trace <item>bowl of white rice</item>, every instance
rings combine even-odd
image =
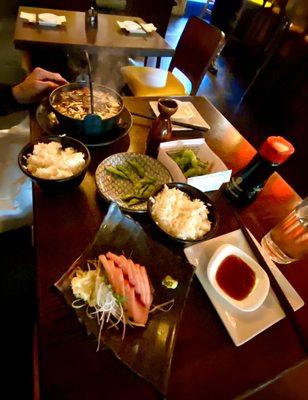
[[[45,136],[34,142],[27,144],[20,152],[18,158],[19,167],[24,173],[40,186],[44,189],[57,192],[73,188],[79,185],[84,178],[90,163],[91,157],[89,151],[85,145],[76,139],[65,136],[53,136]]]
[[[148,202],[148,211],[153,221],[159,230],[170,239],[175,240],[181,243],[192,243],[202,241],[208,239],[213,236],[216,230],[218,222],[217,213],[211,200],[202,192],[194,187],[184,183],[171,182],[161,186],[153,193]]]

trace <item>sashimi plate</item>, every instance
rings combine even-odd
[[[103,329],[99,337],[99,326],[96,319],[91,319],[84,308],[75,309],[78,318],[85,324],[87,331],[99,338],[101,347],[105,345],[110,348],[119,359],[136,373],[154,385],[161,393],[166,394],[167,390],[173,352],[178,328],[182,313],[189,290],[194,271],[194,267],[182,258],[173,254],[169,249],[155,242],[146,235],[142,228],[134,219],[122,213],[116,203],[111,203],[108,212],[99,229],[93,241],[70,267],[66,273],[54,284],[63,294],[65,299],[70,306],[75,299],[70,284],[71,279],[77,267],[87,270],[87,260],[92,260],[109,251],[119,254],[124,254],[140,264],[145,266],[154,290],[153,297],[153,305],[159,305],[173,300],[172,308],[166,312],[157,310],[149,315],[149,319],[145,327],[127,327],[124,338],[122,338],[122,328]],[[179,282],[176,289],[168,289],[161,283],[167,274]],[[90,350],[95,352],[95,346]]]

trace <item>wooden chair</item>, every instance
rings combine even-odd
[[[129,66],[122,67],[121,70],[124,80],[132,93],[136,96],[165,96],[186,95],[185,87],[181,81],[172,74],[174,68],[179,69],[190,81],[192,85],[191,95],[195,95],[209,66],[219,50],[224,39],[224,33],[217,28],[197,17],[191,17],[188,21],[178,43],[168,71],[156,68],[149,67]]]
[[[209,6],[214,4],[215,1],[213,0],[206,0],[204,5],[203,10],[202,8],[200,15],[198,16],[202,19],[206,17],[208,14],[210,17],[211,13],[211,9],[210,11]]]
[[[267,51],[270,44],[277,31],[281,29],[285,15],[285,9],[287,0],[272,0],[271,6],[267,8],[261,6],[253,18],[247,31],[244,35],[243,41],[249,52],[257,59],[262,58]]]

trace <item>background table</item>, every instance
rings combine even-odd
[[[96,352],[95,338],[87,336],[72,310],[60,295],[51,288],[53,284],[84,249],[94,236],[109,206],[98,195],[94,178],[95,169],[99,162],[110,154],[128,149],[132,151],[143,151],[149,122],[136,117],[130,134],[131,142],[126,138],[108,147],[91,149],[92,161],[89,171],[79,189],[65,195],[51,196],[34,186],[34,233],[37,258],[38,290],[38,319],[35,366],[35,379],[37,392],[40,383],[41,399],[111,399],[156,399],[160,396],[151,386],[120,363],[109,350]],[[167,397],[172,400],[203,399],[229,399],[241,395],[250,396],[257,389],[291,367],[298,365],[305,359],[305,355],[289,322],[285,319],[277,323],[242,346],[236,348],[198,280],[194,278],[184,311],[175,348]],[[255,154],[255,150],[217,110],[204,97],[190,97],[186,99],[192,102],[211,127],[204,135],[208,144],[229,167],[237,171]],[[278,174],[273,174],[258,198],[252,205],[241,211],[245,223],[258,239],[293,208],[300,198]],[[305,301],[308,300],[308,271],[304,261],[280,268]],[[224,201],[218,191],[211,195],[216,202],[220,217],[219,235],[238,228],[230,206]],[[128,108],[140,113],[150,113],[149,98],[131,98],[125,98],[125,103]],[[295,313],[303,330],[308,335],[307,305]],[[37,138],[42,132],[32,117],[31,123],[32,137]],[[135,217],[143,224],[147,225],[147,217]],[[189,137],[201,136],[196,132],[190,132]],[[181,252],[181,248],[174,246],[173,251]]]
[[[145,35],[134,35],[123,32],[118,26],[117,21],[132,20],[137,20],[143,22],[141,18],[102,14],[98,14],[98,27],[96,35],[93,31],[85,29],[85,13],[81,12],[27,7],[19,7],[18,17],[17,18],[14,39],[15,47],[22,50],[30,50],[49,47],[52,48],[64,47],[65,49],[82,50],[86,49],[91,52],[101,49],[108,49],[109,54],[133,57],[134,56],[152,56],[156,57],[171,56],[174,54],[174,50],[159,34],[155,32]],[[32,13],[52,13],[58,15],[64,15],[67,21],[65,26],[51,28],[41,27],[40,25],[32,24],[23,21],[19,17],[21,11]]]

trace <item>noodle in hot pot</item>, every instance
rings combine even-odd
[[[59,93],[57,100],[52,106],[60,113],[68,117],[81,120],[90,112],[90,94],[89,89],[85,87]],[[121,105],[114,95],[110,93],[95,89],[93,90],[94,106],[94,113],[98,115],[103,119],[105,119],[115,116],[121,109]]]

